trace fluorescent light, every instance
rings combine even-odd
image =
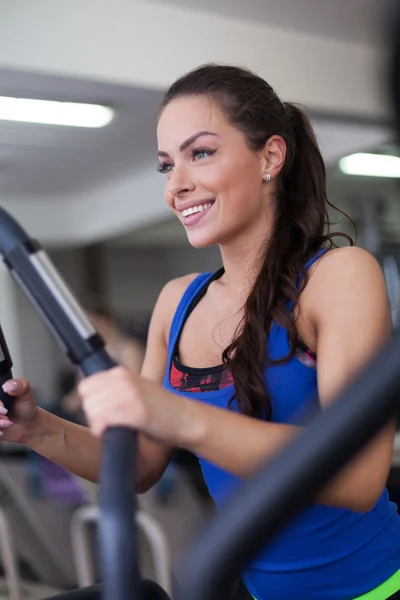
[[[108,107],[99,105],[31,99],[4,97],[0,96],[0,120],[23,122],[75,127],[98,128],[103,127],[110,123],[114,115],[114,111]]]
[[[347,174],[354,175],[379,177],[394,178],[400,178],[400,158],[395,156],[364,153],[356,153],[342,158],[339,162],[339,167],[341,171]]]

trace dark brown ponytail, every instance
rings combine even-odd
[[[271,418],[272,414],[271,402],[265,382],[264,370],[271,364],[266,357],[267,340],[273,321],[287,329],[290,351],[280,362],[291,359],[296,349],[297,337],[296,327],[288,306],[295,307],[300,293],[307,281],[305,263],[321,249],[335,247],[334,236],[345,236],[352,245],[352,239],[344,233],[329,233],[328,207],[336,208],[327,200],[325,166],[311,124],[302,110],[292,104],[282,103],[270,85],[252,72],[237,67],[211,64],[203,66],[185,75],[174,83],[166,92],[160,111],[174,98],[187,95],[209,95],[223,108],[229,121],[245,134],[249,147],[256,151],[261,149],[272,135],[281,135],[287,146],[286,159],[279,180],[275,226],[271,237],[263,250],[262,266],[245,304],[244,316],[233,341],[223,352],[223,360],[234,376],[236,396],[240,411],[247,415]]]

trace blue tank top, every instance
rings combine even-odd
[[[373,509],[366,513],[358,513],[350,510],[314,504],[306,508],[293,520],[247,565],[242,574],[243,579],[249,590],[257,600],[351,600],[373,589],[382,583],[400,568],[400,518],[395,504],[390,502],[386,488]],[[316,371],[294,357],[283,365],[273,366],[266,370],[265,377],[272,403],[272,422],[302,425],[310,411],[318,408]],[[170,383],[170,376],[173,353],[182,328],[193,303],[207,286],[214,274],[206,273],[198,276],[189,286],[183,296],[177,309],[171,326],[168,353],[168,365],[163,385],[166,389],[226,410],[234,393],[233,385],[209,392],[177,392]],[[241,480],[199,456],[199,460],[208,489],[218,509],[223,509],[225,503]],[[277,324],[273,324],[267,343],[267,355],[275,361],[289,354],[288,332]],[[320,253],[307,263],[307,269],[319,257]],[[238,410],[234,400],[231,408]]]

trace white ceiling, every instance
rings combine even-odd
[[[386,0],[150,0],[157,3],[174,5],[190,10],[198,10],[276,26],[283,28],[350,42],[374,43],[380,40],[383,14]]]
[[[110,105],[116,109],[116,117],[110,125],[101,129],[85,129],[0,121],[0,194],[27,197],[38,196],[56,198],[64,194],[86,189],[96,183],[108,180],[124,172],[136,169],[152,160],[156,165],[155,128],[154,116],[160,97],[159,92],[128,87],[54,77],[11,72],[0,69],[0,95],[50,99],[63,101],[90,102]]]

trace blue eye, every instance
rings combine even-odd
[[[199,148],[201,149],[196,149],[192,150],[192,159],[197,160],[211,156],[217,151],[213,150],[204,148]]]
[[[173,168],[173,165],[170,163],[160,163],[157,168],[157,171],[163,174],[169,173]]]
[[[193,149],[190,154],[193,161],[195,161],[209,157],[215,154],[216,150],[207,148],[199,148],[197,149]],[[163,174],[168,174],[173,170],[174,166],[171,162],[167,162],[163,163],[159,163],[158,168],[157,166],[157,171]]]

